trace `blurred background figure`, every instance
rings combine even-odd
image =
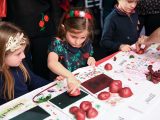
[[[100,0],[101,4],[101,24],[103,28],[103,23],[106,16],[113,10],[114,6],[117,2],[117,0]]]
[[[140,0],[137,6],[138,14],[139,14],[140,26],[140,31],[144,25],[145,31],[145,35],[149,36],[151,33],[159,27],[160,27],[160,0]]]

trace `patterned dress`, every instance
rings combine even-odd
[[[57,38],[54,38],[51,42],[50,46],[49,47],[49,52],[53,52],[57,53],[59,57],[59,61],[60,61],[62,65],[70,71],[72,72],[73,71],[81,67],[83,67],[87,65],[87,61],[89,57],[93,55],[93,48],[91,42],[88,42],[87,44],[80,48],[75,48],[70,45],[65,41],[63,41]]]

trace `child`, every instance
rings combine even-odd
[[[129,46],[133,44],[137,41],[138,37],[138,16],[136,12],[135,13],[135,8],[137,4],[138,0],[118,0],[118,4],[116,5],[114,10],[105,18],[105,21],[103,29],[102,38],[100,42],[100,45],[105,48],[109,55],[110,54],[111,54],[118,51],[119,50],[125,51],[129,51],[131,50],[131,46]]]
[[[6,22],[0,22],[0,68],[0,105],[5,103],[6,102],[22,95],[34,89],[42,86],[48,83],[47,80],[44,80],[39,77],[35,75],[24,65],[22,61],[25,57],[24,51],[29,42],[28,43],[28,38],[24,34],[19,28],[15,26],[10,23]]]
[[[93,19],[91,15],[87,9],[84,9],[79,8],[75,9],[72,9],[65,13],[62,18],[59,28],[58,37],[54,38],[51,42],[51,44],[49,48],[48,61],[48,66],[51,71],[56,74],[59,75],[59,79],[67,78],[68,88],[68,92],[72,94],[78,87],[80,83],[79,82],[74,76],[71,72],[77,69],[78,68],[88,65],[94,66],[95,64],[95,59],[92,57],[93,51],[92,45],[90,40],[93,36]]]

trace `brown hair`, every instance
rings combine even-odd
[[[58,28],[58,37],[62,39],[63,40],[65,40],[66,31],[68,31],[72,32],[72,29],[80,30],[84,31],[82,30],[88,30],[88,34],[89,32],[87,39],[84,44],[87,42],[89,41],[87,40],[92,40],[94,35],[94,26],[93,22],[94,22],[93,16],[92,16],[90,11],[88,9],[84,8],[71,8],[70,10],[64,13],[61,19],[60,24]],[[87,17],[76,17],[78,16],[66,17],[66,16],[70,14],[71,11],[83,11],[88,14],[91,15],[91,18],[88,19]]]
[[[14,79],[11,72],[10,71],[9,66],[6,65],[4,61],[6,55],[11,53],[11,51],[10,50],[6,51],[6,44],[8,41],[10,36],[15,36],[19,31],[19,33],[23,33],[23,31],[19,28],[12,24],[7,22],[0,22],[0,57],[1,55],[0,62],[0,70],[1,76],[0,80],[5,80],[1,82],[3,83],[3,85],[2,89],[1,87],[2,93],[0,94],[3,94],[5,99],[9,99],[10,100],[14,98]],[[19,66],[23,73],[26,82],[29,77],[29,75],[24,65],[23,64],[22,62]],[[26,43],[26,45],[29,44],[28,36],[24,35],[26,39],[25,40],[24,46]]]

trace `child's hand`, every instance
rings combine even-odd
[[[159,51],[160,51],[160,44],[156,49]]]
[[[56,80],[60,81],[66,79],[62,76],[58,76],[57,75]]]
[[[89,57],[87,63],[89,66],[95,66],[96,61],[95,60],[93,57]]]
[[[76,89],[79,89],[80,85],[80,81],[78,80],[73,76],[71,78],[70,76],[67,80],[68,84],[68,88],[67,92],[71,94],[75,92]]]
[[[132,49],[130,45],[126,44],[122,44],[122,46],[121,44],[119,50],[126,52],[131,51],[131,49]]]
[[[141,45],[145,45],[144,51],[145,50],[151,45],[149,44],[147,44],[146,41],[148,37],[143,35],[140,37],[139,37],[137,42],[136,43],[136,51],[139,51],[141,47]]]

